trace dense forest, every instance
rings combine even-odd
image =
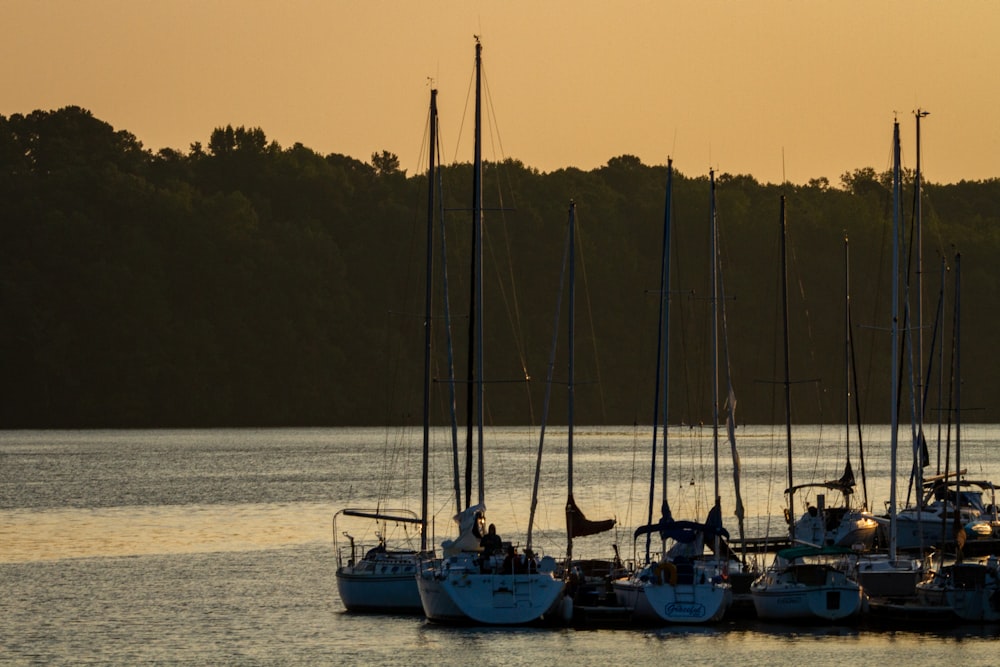
[[[270,142],[261,128],[216,128],[206,146],[150,152],[128,131],[117,130],[81,108],[0,117],[0,428],[371,425],[421,421],[428,175],[407,175],[389,151],[373,153],[371,162]],[[568,168],[544,174],[512,159],[487,164],[484,267],[485,373],[490,424],[526,424],[541,420],[553,339],[557,341],[550,420],[565,423],[565,301],[558,335],[554,333],[570,201],[577,210],[576,423],[587,424],[649,423],[653,414],[653,384],[667,169],[624,154],[591,171]],[[779,197],[787,197],[789,326],[794,421],[842,424],[846,410],[845,369],[850,359],[857,378],[858,420],[882,424],[890,421],[890,316],[894,208],[890,176],[867,166],[842,175],[836,185],[823,178],[804,185],[758,183],[751,175],[715,174],[723,313],[719,373],[723,397],[731,377],[741,424],[784,421]],[[907,169],[903,196],[901,318],[901,419],[909,419],[910,386],[925,386],[928,420],[955,419],[955,358],[961,358],[961,420],[1000,422],[987,390],[998,372],[991,336],[1000,329],[997,301],[1000,275],[1000,179],[922,186],[923,253],[914,244],[914,174]],[[673,174],[671,217],[670,380],[671,422],[711,421],[709,175],[686,176],[687,164]],[[433,342],[433,421],[447,424],[451,388],[463,413],[463,382],[448,377],[465,378],[469,301],[471,164],[442,167],[436,185]],[[849,274],[851,326],[845,326]]]

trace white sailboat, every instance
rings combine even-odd
[[[363,509],[345,509],[336,513],[333,519],[334,550],[337,557],[336,581],[341,600],[348,611],[399,613],[419,613],[423,612],[415,577],[420,559],[433,558],[433,552],[428,552],[426,539],[428,487],[430,363],[431,347],[431,294],[435,189],[437,129],[437,89],[431,89],[429,118],[430,130],[428,180],[428,201],[424,329],[425,333],[423,387],[422,483],[421,513],[419,517],[409,510]],[[377,534],[377,544],[360,547],[365,553],[358,559],[359,546],[348,532],[342,531],[349,543],[348,547],[340,548],[337,517],[374,521],[381,529]],[[413,525],[419,533],[419,548],[398,548],[386,543],[389,524],[405,527]]]
[[[548,555],[537,562],[526,552],[525,559],[481,556],[479,543],[485,521],[483,449],[483,417],[482,226],[483,222],[481,132],[481,44],[476,37],[475,51],[476,101],[473,176],[473,246],[467,405],[468,411],[467,440],[466,508],[455,516],[460,531],[457,539],[442,542],[443,558],[422,560],[416,580],[422,607],[427,618],[435,622],[495,625],[519,625],[537,622],[558,614],[565,587],[555,560]],[[471,465],[474,424],[478,435],[478,503],[471,504]]]
[[[923,522],[928,521],[935,512],[929,510],[928,502],[919,502],[912,516],[908,511],[899,512],[896,507],[897,487],[898,414],[899,312],[899,273],[901,194],[901,170],[899,124],[895,121],[893,133],[893,259],[891,331],[890,451],[891,461],[889,515],[888,520],[882,520],[882,531],[886,532],[887,552],[868,554],[858,562],[857,576],[870,600],[870,608],[874,616],[883,617],[899,615],[898,605],[913,603],[917,583],[923,578],[923,563],[921,559],[899,554],[905,545],[919,548],[926,544],[917,535]],[[922,417],[915,415],[917,439],[922,439]],[[917,193],[919,201],[919,151],[918,147]],[[911,544],[900,536],[915,537],[915,543]],[[917,116],[918,128],[920,116],[919,112]]]
[[[925,481],[924,493],[919,504],[899,510],[896,515],[896,546],[900,551],[917,551],[935,547],[946,547],[952,545],[956,527],[989,520],[990,515],[983,500],[983,491],[974,484],[952,478],[961,476],[965,471],[959,474],[944,476],[935,476]]]
[[[808,504],[806,509],[790,531],[798,541],[808,544],[842,546],[868,551],[873,547],[878,529],[878,521],[867,508],[867,501],[860,504],[853,500],[856,489],[856,481],[851,460],[851,376],[852,342],[850,322],[849,245],[846,236],[844,240],[845,258],[845,312],[844,316],[845,334],[845,464],[842,475],[837,479],[795,485],[788,492],[824,490],[815,496],[815,505]],[[834,493],[839,502],[830,503],[826,492]],[[861,447],[861,436],[859,427],[858,437],[859,451]],[[862,472],[865,467],[862,450]]]
[[[1000,560],[994,555],[950,563],[933,570],[933,576],[917,585],[917,601],[923,610],[947,610],[948,619],[975,622],[1000,622]]]
[[[926,457],[923,427],[924,401],[920,390],[921,382],[918,376],[915,381],[916,391],[911,390],[911,406],[913,429],[913,460],[912,477],[920,491],[915,504],[898,510],[892,503],[889,520],[883,521],[883,538],[900,551],[918,551],[922,554],[932,547],[942,548],[949,545],[955,532],[953,522],[957,518],[960,526],[976,520],[985,513],[981,492],[973,488],[962,489],[959,481],[966,471],[961,471],[924,477],[921,459]],[[914,178],[915,225],[917,272],[916,324],[914,336],[907,336],[907,341],[917,340],[909,344],[911,375],[920,372],[920,362],[912,363],[912,352],[915,347],[918,360],[922,358],[922,290],[921,141],[920,122],[929,112],[919,109],[915,111],[917,147],[917,163]],[[894,134],[894,165],[893,178],[894,224],[898,229],[901,213],[901,194],[902,180],[898,146],[898,122]],[[942,291],[945,275],[944,264],[942,259]],[[897,230],[894,243],[900,244],[900,234]],[[904,322],[909,320],[907,307]],[[894,349],[894,354],[898,354],[898,344]],[[898,270],[894,280],[898,281]]]
[[[825,490],[815,496],[816,505],[808,505],[789,533],[799,541],[806,544],[840,546],[869,551],[873,546],[878,529],[878,521],[867,508],[867,501],[860,504],[853,500],[856,489],[856,482],[851,461],[851,361],[853,357],[850,316],[849,244],[846,236],[844,240],[845,262],[845,309],[844,316],[845,338],[844,373],[845,385],[845,464],[843,474],[838,479],[796,485],[790,489],[789,494],[805,490]],[[840,503],[830,503],[826,492],[839,494]],[[862,456],[862,474],[864,470],[863,451],[861,447],[861,432],[858,428],[858,446]]]
[[[620,605],[631,611],[634,620],[646,623],[703,623],[721,620],[733,602],[732,590],[727,580],[729,565],[722,553],[721,540],[729,536],[722,525],[719,495],[718,456],[719,425],[718,408],[718,291],[717,280],[718,260],[715,206],[714,172],[710,172],[712,200],[711,216],[713,328],[712,339],[713,369],[713,424],[715,471],[715,504],[705,523],[673,520],[666,495],[667,415],[667,390],[668,364],[670,224],[672,175],[672,162],[668,161],[667,198],[661,266],[661,294],[656,379],[657,394],[662,381],[664,395],[662,405],[658,395],[654,397],[653,443],[648,524],[635,530],[635,537],[646,536],[646,565],[632,575],[614,582],[614,589]],[[663,426],[664,457],[660,522],[652,523],[657,457],[657,430],[661,419]],[[654,532],[659,533],[665,547],[669,539],[673,544],[656,563],[650,560],[650,538]],[[706,543],[711,543],[712,555],[705,555]]]
[[[421,613],[422,609],[415,579],[420,553],[417,549],[393,548],[385,539],[388,525],[413,525],[419,532],[423,524],[414,512],[403,509],[386,509],[372,510],[347,508],[338,511],[333,518],[334,547],[338,560],[336,575],[338,593],[347,611],[402,614]],[[377,531],[377,542],[373,545],[358,545],[348,531],[338,532],[338,517],[342,521],[349,517],[375,522],[382,529]],[[337,536],[347,537],[348,545],[342,548]]]
[[[762,619],[787,620],[841,620],[857,615],[861,611],[863,599],[861,587],[851,574],[856,564],[856,552],[846,547],[814,545],[794,546],[779,552],[774,561],[751,586],[751,593],[757,616]],[[784,384],[786,423],[789,513],[794,516],[794,490],[792,467],[790,381],[788,323],[785,197],[781,196],[781,249],[784,361]],[[790,537],[793,543],[798,539],[795,524],[790,524]]]
[[[755,609],[759,618],[767,620],[835,621],[857,616],[862,609],[863,597],[861,587],[851,575],[859,553],[846,547],[828,546],[824,547],[798,546],[778,551],[774,562],[751,587]]]

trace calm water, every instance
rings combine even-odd
[[[742,622],[709,627],[630,630],[457,629],[434,626],[419,618],[345,614],[335,588],[331,517],[341,507],[417,507],[419,433],[378,429],[265,430],[0,432],[0,664],[39,664],[526,664],[625,662],[632,665],[661,664],[666,660],[695,664],[764,664],[808,661],[814,666],[892,660],[986,665],[995,662],[997,628],[964,627],[952,630],[874,631],[848,627],[809,629]],[[576,555],[607,557],[613,539],[631,556],[631,527],[645,521],[649,474],[649,437],[645,429],[577,429],[574,479],[577,502],[590,518],[617,517],[619,530],[574,544]],[[505,538],[524,541],[538,436],[536,429],[505,429],[487,433],[487,515]],[[786,483],[784,430],[751,426],[738,430],[749,535],[783,531],[781,492]],[[704,518],[715,490],[711,470],[713,441],[709,430],[671,430],[670,502],[676,517]],[[547,432],[534,543],[555,556],[566,550],[562,527],[566,480],[565,430]],[[845,460],[841,428],[798,429],[795,438],[795,482],[839,477]],[[436,431],[432,475],[436,541],[449,533],[454,502],[446,432]],[[971,476],[1000,481],[997,427],[964,427],[962,456]],[[870,504],[880,510],[888,496],[888,451],[885,429],[872,429],[865,441]],[[725,516],[732,516],[731,463],[724,443],[725,462],[719,478]],[[337,526],[361,540],[373,538],[359,526]],[[860,482],[856,449],[851,459]]]

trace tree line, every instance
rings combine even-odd
[[[428,175],[407,175],[389,151],[374,153],[369,163],[339,154],[322,155],[300,144],[283,149],[259,128],[215,128],[207,145],[150,152],[129,132],[117,130],[79,107],[0,117],[0,368],[1,428],[374,425],[420,421]],[[575,201],[578,223],[576,423],[631,424],[651,421],[659,280],[667,169],[625,154],[592,171],[569,168],[544,174],[513,159],[487,164],[483,304],[488,421],[500,424],[537,423],[541,417],[559,293],[569,201]],[[843,422],[847,352],[857,373],[863,422],[889,422],[891,268],[893,209],[889,175],[863,167],[841,176],[837,187],[822,178],[803,185],[758,183],[751,175],[715,174],[724,326],[719,377],[732,379],[741,424],[783,422],[779,200],[787,197],[790,353],[795,422]],[[903,359],[901,385],[926,388],[930,415],[954,417],[955,279],[961,253],[962,420],[998,422],[987,392],[997,369],[991,335],[999,328],[996,299],[1000,269],[1000,180],[923,185],[923,244],[919,274],[913,230],[913,174],[906,172],[902,252],[908,310],[900,329],[916,353]],[[680,172],[673,173],[670,320],[671,423],[711,421],[709,177]],[[471,164],[443,166],[434,189],[440,196],[435,224],[433,421],[448,424],[451,395],[464,415],[469,283]],[[565,422],[565,321],[553,372],[551,422]],[[848,247],[852,325],[845,327]],[[916,323],[918,284],[923,326]]]

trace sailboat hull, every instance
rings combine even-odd
[[[423,610],[415,576],[417,569],[416,556],[373,561],[362,561],[356,566],[345,566],[337,569],[336,578],[339,595],[347,611],[411,614],[420,614]]]
[[[794,590],[788,587],[779,587],[755,593],[753,597],[754,605],[758,618],[774,620],[842,620],[856,616],[861,611],[862,599],[860,587],[823,586],[802,590]]]
[[[900,550],[916,550],[936,545],[944,546],[954,542],[955,527],[952,515],[954,509],[941,506],[923,507],[920,511],[912,508],[904,509],[897,514],[896,547]],[[968,507],[961,507],[960,511],[962,527],[980,517],[980,512]],[[884,539],[888,540],[888,527],[883,525]]]
[[[453,601],[445,588],[443,579],[440,575],[439,564],[424,564],[415,581],[417,586],[419,599],[423,612],[428,620],[440,623],[470,623],[471,621]]]
[[[828,621],[843,620],[857,616],[862,609],[863,597],[861,586],[838,570],[808,566],[793,566],[786,569],[767,572],[750,587],[757,616],[762,619],[779,620],[824,620]]]
[[[648,623],[703,623],[721,620],[732,605],[733,597],[731,586],[719,575],[717,567],[713,563],[700,561],[693,564],[689,563],[679,565],[661,563],[644,569],[632,577],[615,581],[614,588],[620,605],[632,611],[633,620]]]
[[[465,567],[461,560],[448,560],[425,564],[416,581],[424,613],[429,620],[442,623],[460,623],[486,625],[525,625],[551,619],[558,616],[564,594],[564,582],[556,578],[551,571],[519,574],[482,573],[477,568]]]
[[[632,616],[635,621],[649,623],[679,623],[684,624],[714,622],[721,620],[732,603],[732,592],[728,586],[711,584],[661,584],[630,580],[615,583],[615,589],[618,600],[622,606],[632,610]]]
[[[935,577],[917,585],[917,601],[923,605],[939,609],[947,609],[958,618],[967,621],[1000,621],[1000,575],[995,557],[986,563],[965,563],[948,566],[937,572]]]
[[[870,550],[874,543],[878,529],[878,523],[868,513],[849,510],[836,517],[834,526],[828,527],[827,517],[820,515],[813,516],[808,511],[796,523],[794,533],[795,537],[805,543],[848,547],[861,546],[863,550]]]
[[[919,559],[901,558],[893,561],[886,555],[876,554],[867,556],[859,561],[857,569],[857,578],[866,594],[873,599],[906,599],[915,597],[917,584],[923,577],[922,563]]]

